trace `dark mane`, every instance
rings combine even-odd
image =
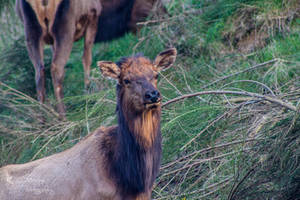
[[[126,122],[126,109],[123,108],[122,103],[122,86],[118,84],[117,89],[117,105],[118,127],[109,133],[111,138],[106,141],[113,140],[115,145],[109,147],[110,151],[106,153],[108,163],[107,167],[111,177],[116,181],[117,186],[124,197],[127,196],[132,196],[150,189],[154,182],[159,170],[161,155],[161,140],[160,125],[158,125],[156,136],[151,147],[150,148],[146,148],[137,141],[136,134],[129,130],[129,125],[135,118],[142,117],[138,115],[134,116],[130,116],[130,122]],[[158,109],[155,113],[155,117],[159,119],[160,117],[160,110]],[[104,149],[108,147],[102,147]],[[108,144],[104,145],[108,146]]]
[[[98,21],[98,29],[96,37],[95,42],[99,42],[108,41],[118,38],[122,36],[126,33],[130,31],[129,22],[130,24],[132,10],[135,0],[120,0],[121,2],[117,5],[116,5],[109,7],[104,6]]]

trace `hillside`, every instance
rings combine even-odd
[[[47,100],[45,105],[39,104],[36,100],[34,76],[34,69],[28,57],[25,45],[23,29],[13,10],[13,1],[1,0],[0,9],[0,166],[12,163],[23,163],[62,151],[72,146],[85,136],[100,126],[108,126],[116,123],[115,112],[115,81],[104,79],[96,65],[97,60],[107,60],[116,61],[124,56],[129,56],[140,52],[152,59],[162,50],[169,47],[177,47],[178,55],[174,68],[160,74],[158,86],[163,96],[164,106],[162,112],[163,156],[161,170],[152,195],[154,199],[254,199],[297,200],[300,196],[300,144],[300,0],[202,0],[172,0],[164,1],[170,16],[152,16],[137,35],[129,34],[122,38],[108,43],[95,44],[93,51],[92,76],[89,91],[84,91],[84,79],[81,61],[83,41],[75,43],[71,56],[65,68],[66,72],[64,84],[65,97],[64,101],[67,107],[67,121],[61,121],[54,109],[55,102],[50,75],[51,49],[47,46],[45,53]]]

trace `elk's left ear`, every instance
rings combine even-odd
[[[170,48],[158,54],[155,59],[154,63],[156,66],[158,70],[158,71],[165,70],[172,66],[175,61],[177,53],[176,49],[174,48]]]
[[[113,62],[107,61],[99,61],[98,60],[97,65],[100,69],[103,75],[104,76],[109,77],[114,79],[118,79],[120,75],[120,70],[118,66]]]

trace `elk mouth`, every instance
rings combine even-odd
[[[156,100],[158,101],[152,102],[148,102],[144,103],[144,104],[146,108],[146,109],[150,109],[157,108],[159,105],[160,107],[161,101],[161,99]]]

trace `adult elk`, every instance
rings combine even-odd
[[[16,10],[24,26],[28,52],[35,69],[35,75],[37,95],[39,101],[43,103],[45,100],[45,78],[44,71],[43,50],[44,44],[51,44],[53,52],[51,67],[51,72],[55,95],[57,100],[57,109],[61,116],[65,117],[65,107],[63,103],[63,91],[64,67],[68,59],[72,49],[73,42],[78,40],[84,36],[84,51],[82,60],[84,68],[85,86],[89,86],[89,79],[91,60],[92,47],[95,39],[98,41],[107,41],[121,36],[129,31],[137,31],[137,22],[142,21],[151,11],[154,6],[159,5],[157,10],[161,12],[166,11],[159,0],[16,0]]]
[[[0,169],[0,200],[32,200],[41,199],[50,200],[54,199],[75,200],[144,200],[150,199],[153,185],[159,170],[161,154],[161,134],[160,130],[161,96],[157,88],[157,80],[158,72],[171,66],[175,60],[176,54],[176,49],[169,49],[159,54],[153,62],[140,55],[122,59],[116,63],[103,61],[98,63],[103,75],[117,80],[117,110],[118,124],[107,128],[101,127],[96,130],[70,149],[57,154],[24,164],[6,166]]]

